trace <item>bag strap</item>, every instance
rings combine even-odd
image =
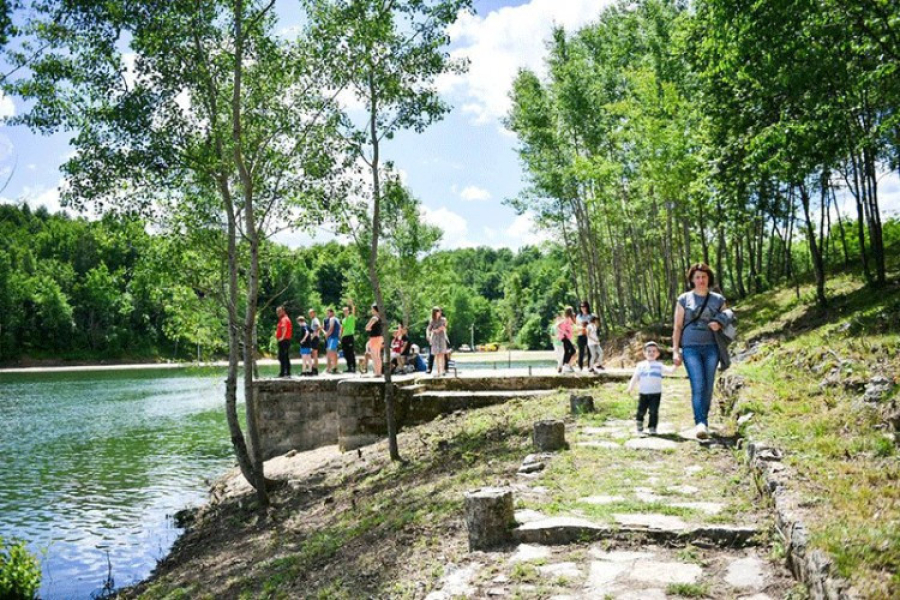
[[[689,326],[699,320],[703,313],[709,301],[710,296],[712,292],[708,292],[703,303],[702,303],[701,307],[699,311],[693,319],[687,324],[683,325],[682,330],[683,331]]]

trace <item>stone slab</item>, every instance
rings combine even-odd
[[[540,512],[529,509],[516,510],[514,516],[517,522],[521,523],[525,523],[543,520],[547,517]]]
[[[609,441],[588,441],[584,442],[577,442],[575,445],[579,447],[608,449],[617,450],[623,449],[621,445],[617,443]]]
[[[450,600],[461,596],[465,597],[469,597],[474,594],[475,590],[471,585],[472,580],[482,565],[479,563],[475,563],[462,567],[455,567],[450,569],[443,579],[441,589],[433,591],[426,596],[424,600]]]
[[[747,557],[732,561],[728,566],[724,579],[731,586],[743,590],[758,591],[766,588],[766,578],[764,572],[764,564],[758,557]]]
[[[629,449],[649,450],[658,451],[668,451],[678,449],[678,444],[670,440],[654,437],[643,437],[641,438],[632,438],[625,443],[625,447]]]
[[[578,500],[577,502],[594,505],[607,505],[625,501],[624,496],[606,495],[600,495],[598,496],[585,497]]]
[[[685,495],[694,495],[698,493],[700,489],[696,487],[688,485],[680,485],[676,486],[669,486],[667,490],[678,494]]]
[[[650,560],[655,554],[651,552],[633,551],[607,551],[593,546],[588,552],[592,557],[597,559],[612,562],[632,562],[641,559]]]
[[[631,514],[616,514],[612,516],[620,525],[646,527],[650,529],[666,531],[679,532],[687,529],[687,525],[683,520],[678,517],[673,516],[649,513],[635,513]]]
[[[527,562],[537,560],[543,560],[549,558],[553,552],[548,547],[529,544],[520,544],[513,555],[509,559],[509,563],[522,562]]]
[[[648,560],[638,560],[628,572],[628,578],[638,581],[666,585],[679,583],[684,584],[695,583],[702,574],[702,569],[699,565],[679,562],[664,562]]]
[[[604,561],[591,561],[590,566],[589,575],[585,587],[588,597],[602,597],[613,588],[613,584],[617,578],[629,569],[628,563],[620,563]]]
[[[581,570],[576,565],[574,562],[563,562],[559,563],[549,564],[538,567],[538,570],[541,575],[548,577],[563,577],[569,579],[580,579],[583,575]]]
[[[690,509],[699,511],[709,515],[717,515],[725,508],[724,504],[712,502],[677,502],[671,504],[671,506]]]

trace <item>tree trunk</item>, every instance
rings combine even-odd
[[[813,263],[816,283],[816,296],[817,304],[821,307],[827,306],[827,299],[825,293],[825,274],[823,261],[819,246],[816,239],[815,227],[811,219],[810,210],[810,197],[805,185],[806,184],[800,183],[799,188],[806,226],[809,247]]]
[[[370,74],[369,79],[370,120],[369,118],[370,138],[373,152],[371,164],[373,191],[373,204],[372,235],[369,256],[368,273],[375,296],[383,334],[387,334],[388,328],[386,316],[387,312],[383,297],[377,263],[381,223],[380,168],[380,143],[377,124],[378,108],[378,96],[374,78]],[[384,343],[382,347],[382,369],[385,381],[384,393],[389,444],[389,453],[391,460],[397,461],[401,460],[398,448],[394,393],[390,365],[390,344]]]

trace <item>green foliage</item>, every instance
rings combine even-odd
[[[12,600],[29,600],[35,598],[41,582],[41,571],[37,558],[28,551],[23,541],[6,541],[0,536],[0,598]]]

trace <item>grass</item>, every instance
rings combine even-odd
[[[670,595],[691,598],[703,598],[709,596],[709,590],[707,584],[685,583],[672,583],[667,586],[666,593]]]
[[[770,441],[787,451],[785,460],[800,475],[793,484],[804,496],[813,545],[833,555],[838,574],[849,579],[865,597],[884,598],[900,596],[900,464],[896,442],[882,412],[891,402],[890,397],[872,406],[858,400],[867,381],[876,373],[895,377],[900,371],[900,285],[896,280],[877,292],[846,276],[832,280],[828,285],[829,308],[820,310],[810,303],[808,287],[802,289],[799,301],[792,289],[753,298],[738,307],[748,340],[767,340],[746,363],[736,365],[734,371],[748,380],[736,411],[756,413],[747,431],[751,437]]]

